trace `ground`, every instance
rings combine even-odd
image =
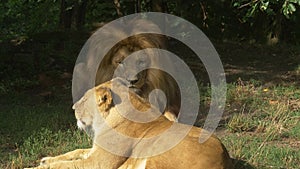
[[[237,168],[243,168],[247,169],[256,168],[298,168],[300,164],[300,69],[300,46],[280,45],[271,47],[267,46],[233,42],[225,42],[213,41],[223,63],[226,74],[227,84],[227,100],[224,114],[216,133],[229,151],[231,157],[235,159]],[[0,139],[0,168],[20,168],[37,165],[42,156],[51,156],[63,153],[78,148],[91,146],[91,141],[85,133],[77,130],[75,117],[71,108],[72,103],[71,92],[71,77],[67,74],[72,72],[63,70],[58,72],[46,71],[31,78],[26,77],[8,78],[0,81]],[[201,99],[199,118],[195,125],[199,126],[203,124],[210,101],[210,89],[203,65],[195,60],[192,53],[182,49],[185,60],[196,75],[200,87]],[[174,46],[174,52],[180,54],[180,50]]]

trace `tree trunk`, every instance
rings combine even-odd
[[[123,15],[121,8],[120,0],[114,0],[114,5],[118,16],[120,17],[124,16]]]
[[[60,16],[60,27],[63,29],[70,29],[72,24],[72,21],[73,9],[68,9],[68,5],[66,1],[67,0],[61,0]]]
[[[141,12],[141,1],[139,0],[135,0],[135,12],[137,13]]]
[[[152,0],[152,11],[155,12],[167,12],[167,6],[165,1],[163,0]]]
[[[81,30],[85,23],[85,18],[86,10],[88,2],[88,0],[83,0],[80,2],[76,1],[78,2],[76,2],[77,6],[75,13],[76,11],[76,19],[75,23],[76,27],[77,30]]]
[[[283,16],[281,14],[277,14],[274,21],[272,21],[271,28],[270,27],[270,32],[268,32],[267,37],[267,44],[270,45],[275,45],[279,43],[280,38],[282,30],[282,24]]]

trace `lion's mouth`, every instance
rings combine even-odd
[[[142,79],[138,79],[134,81],[129,81],[128,87],[134,91],[134,92],[138,94],[140,91],[141,93],[141,89],[144,83]]]
[[[77,120],[77,125],[79,129],[84,130],[86,127],[86,123],[85,122],[81,120]]]
[[[130,85],[132,86],[129,86],[129,89],[135,93],[139,95],[140,95],[142,91],[140,91],[142,90],[134,85]]]

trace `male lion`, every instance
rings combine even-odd
[[[166,72],[156,69],[146,69],[139,72],[138,69],[147,68],[150,64],[154,65],[163,64],[160,66],[165,66],[172,67],[173,63],[163,56],[159,56],[159,60],[155,60],[151,55],[160,55],[151,53],[153,54],[146,53],[147,56],[143,56],[139,55],[127,62],[123,61],[132,53],[146,49],[152,48],[165,49],[166,47],[165,42],[167,37],[157,34],[149,34],[141,33],[137,33],[150,30],[160,32],[158,26],[144,19],[139,19],[128,22],[127,25],[133,25],[128,28],[127,32],[121,29],[125,25],[119,25],[108,30],[102,29],[107,32],[107,37],[108,41],[115,38],[124,39],[116,44],[102,59],[97,71],[95,84],[96,86],[112,79],[117,67],[121,68],[121,72],[116,76],[126,79],[129,83],[129,87],[139,95],[144,98],[147,99],[150,92],[154,89],[161,89],[166,96],[167,102],[165,108],[161,100],[157,100],[160,107],[160,111],[171,121],[176,121],[180,107],[180,95],[178,86],[175,80]],[[129,35],[132,31],[136,35],[125,38],[128,33]]]
[[[153,169],[190,169],[194,168],[201,169],[228,169],[232,168],[232,162],[227,151],[218,138],[214,136],[209,137],[203,144],[198,142],[200,133],[203,129],[178,123],[171,122],[161,115],[156,119],[150,122],[141,123],[129,120],[123,116],[130,114],[125,106],[131,104],[141,113],[146,116],[159,114],[158,110],[142,98],[130,91],[127,100],[124,96],[128,95],[126,84],[123,80],[117,79],[113,79],[112,81],[105,83],[87,91],[85,95],[73,106],[79,127],[92,134],[94,143],[92,149],[79,149],[59,156],[43,158],[40,166],[34,169],[44,169],[51,168],[56,169],[60,168],[65,169],[69,168],[84,169],[93,169],[97,168],[110,169],[138,169],[142,168]],[[177,135],[181,135],[181,131],[185,129],[190,126],[190,131],[174,146],[165,150],[165,146],[169,146],[169,142],[178,139]],[[174,125],[176,129],[172,131],[167,131]],[[136,139],[124,139],[123,136],[127,136]],[[163,138],[164,132],[168,132],[167,137]],[[125,104],[121,111],[119,105]],[[118,137],[114,132],[121,133]],[[153,139],[150,142],[144,141],[148,139]],[[116,156],[115,151],[119,150]]]

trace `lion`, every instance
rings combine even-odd
[[[95,86],[96,86],[112,79],[115,71],[118,67],[122,67],[122,72],[116,76],[126,79],[129,83],[129,87],[139,95],[144,98],[147,99],[150,92],[154,89],[161,89],[166,96],[167,103],[165,107],[162,100],[158,100],[158,104],[160,105],[160,110],[170,121],[176,121],[180,110],[180,95],[179,88],[175,80],[166,72],[156,69],[147,69],[137,73],[137,69],[147,68],[150,64],[157,65],[160,63],[167,64],[171,68],[173,63],[165,57],[160,56],[159,61],[154,60],[149,53],[145,55],[151,56],[149,57],[138,56],[130,61],[124,62],[125,59],[131,54],[138,51],[151,48],[166,49],[166,41],[167,37],[159,34],[146,34],[141,33],[124,39],[111,48],[101,61],[96,75]],[[112,30],[107,30],[107,39],[109,40],[113,38],[121,37],[121,39],[131,32],[135,31],[136,32],[146,30],[160,30],[155,24],[143,19],[130,21],[129,25],[134,25],[129,32],[125,32],[117,27]],[[122,25],[118,26],[122,28]]]
[[[212,135],[203,143],[198,142],[200,134],[203,129],[196,127],[169,121],[166,117],[162,115],[157,108],[152,106],[149,102],[128,89],[126,82],[118,78],[88,90],[82,98],[73,105],[77,122],[79,128],[83,129],[93,136],[93,147],[90,149],[79,149],[54,157],[46,157],[41,160],[41,165],[34,169],[46,169],[50,168],[55,169],[69,169],[73,168],[80,169],[92,169],[96,168],[113,169],[161,169],[165,168],[172,169],[188,168],[207,169],[229,169],[233,168],[232,160],[223,144],[216,136]],[[124,115],[131,114],[130,108],[127,109],[128,101],[144,116],[161,114],[154,120],[149,122],[138,122],[127,119]],[[164,146],[169,146],[168,142],[174,141],[179,133],[187,128],[191,128],[177,144],[166,150]],[[166,138],[159,137],[165,132],[172,127],[176,127],[175,131],[169,133]],[[113,135],[115,131],[121,134],[136,139],[121,139],[121,137]],[[126,107],[117,107],[123,103]],[[155,138],[149,142],[144,140]],[[127,101],[125,96],[128,95],[129,90],[129,96]],[[120,150],[117,154],[114,150]],[[113,149],[107,149],[107,146]],[[156,151],[160,153],[152,153]]]

